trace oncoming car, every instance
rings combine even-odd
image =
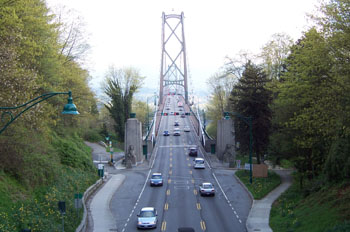
[[[198,168],[204,169],[205,167],[205,162],[203,158],[196,158],[194,159],[194,163],[193,167],[196,169],[200,169]]]
[[[163,136],[169,136],[169,131],[165,130],[163,133]]]
[[[174,128],[174,134],[172,135],[176,136],[180,136],[180,129],[178,128]]]
[[[160,173],[153,173],[150,179],[150,186],[163,186],[163,181],[162,174]]]
[[[156,228],[157,226],[157,212],[155,208],[153,207],[145,207],[141,209],[139,214],[137,216],[137,228],[139,229]]]

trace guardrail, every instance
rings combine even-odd
[[[86,231],[87,221],[87,212],[86,203],[91,194],[92,194],[103,184],[103,180],[102,179],[98,179],[95,184],[91,186],[85,191],[83,196],[82,201],[84,212],[82,220],[80,224],[76,230],[74,231],[79,232],[84,232]]]

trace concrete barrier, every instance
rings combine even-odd
[[[85,191],[83,196],[82,201],[84,212],[82,220],[80,224],[76,230],[76,232],[84,232],[86,231],[87,221],[87,212],[86,203],[90,196],[103,184],[103,180],[102,179],[98,179],[95,184],[91,186]]]

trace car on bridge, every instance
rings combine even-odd
[[[175,121],[174,124],[174,126],[179,126],[179,122],[177,121]]]
[[[153,207],[145,207],[141,209],[139,214],[137,216],[137,228],[140,229],[156,228],[157,226],[157,212],[155,208]]]
[[[150,186],[163,186],[163,181],[162,174],[160,173],[153,173],[150,179]]]
[[[196,158],[194,159],[194,163],[193,167],[196,169],[204,169],[205,167],[205,162],[203,158]]]
[[[213,184],[212,184],[208,182],[206,182],[202,183],[199,187],[199,192],[201,196],[215,196],[215,190]]]
[[[184,132],[190,132],[190,127],[189,126],[185,126],[184,128]]]
[[[198,148],[194,146],[192,147],[190,147],[189,150],[189,156],[194,156],[195,158],[198,154]]]
[[[169,134],[170,136],[169,131],[165,130],[163,133],[163,136],[169,136]]]
[[[174,128],[174,134],[172,135],[176,136],[180,136],[180,129],[178,128]]]

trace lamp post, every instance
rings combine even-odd
[[[252,184],[252,145],[253,141],[252,128],[252,118],[251,116],[247,117],[243,116],[240,114],[236,112],[224,112],[224,116],[226,119],[229,118],[229,114],[231,114],[240,118],[247,124],[248,124],[249,128],[249,155],[250,173],[250,184]]]
[[[75,105],[73,102],[71,90],[67,92],[56,92],[46,93],[31,100],[19,106],[11,107],[0,107],[0,112],[1,110],[5,111],[1,114],[1,122],[3,122],[5,117],[5,116],[10,117],[8,121],[5,124],[0,130],[0,134],[12,123],[19,117],[24,113],[39,103],[44,101],[54,96],[59,95],[68,95],[68,101],[66,105],[65,105],[63,109],[62,114],[68,114],[75,115],[79,114]],[[15,115],[13,115],[12,111],[19,109],[23,109],[23,110]]]

